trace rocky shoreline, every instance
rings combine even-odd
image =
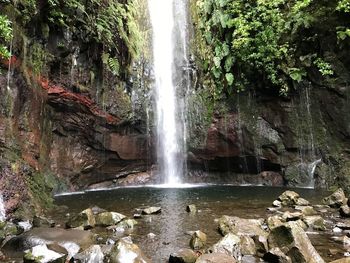
[[[221,262],[229,263],[242,262],[273,262],[290,263],[311,262],[319,263],[326,262],[314,247],[312,237],[322,232],[329,232],[332,240],[344,246],[344,250],[338,250],[330,245],[327,253],[328,258],[334,258],[333,263],[339,263],[350,262],[350,242],[349,201],[341,188],[331,195],[324,198],[321,204],[312,204],[297,193],[289,190],[281,194],[267,209],[267,216],[263,218],[246,219],[234,216],[223,215],[214,221],[217,229],[223,237],[214,244],[207,244],[207,234],[200,230],[188,232],[188,246],[170,254],[168,263],[198,263]],[[140,219],[149,217],[149,223],[162,212],[162,207],[147,207],[137,208],[131,218],[117,212],[108,211],[95,206],[86,209],[77,214],[67,214],[65,224],[60,224],[42,216],[35,216],[32,220],[24,221],[13,219],[9,221],[2,222],[0,226],[0,236],[2,243],[1,261],[7,262],[31,262],[40,263],[87,262],[114,262],[118,263],[139,262],[153,262],[143,253],[141,248],[133,242],[132,233],[137,226]],[[200,215],[197,208],[201,204],[191,204],[185,207],[190,216],[196,217]],[[96,228],[102,228],[106,230],[107,236],[103,236],[90,231]],[[156,235],[149,232],[147,239],[153,240]]]

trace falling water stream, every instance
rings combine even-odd
[[[158,146],[157,150],[158,162],[162,176],[161,183],[171,186],[182,184],[181,177],[184,172],[184,166],[185,160],[184,153],[185,123],[183,111],[184,109],[184,100],[180,97],[181,81],[178,77],[181,70],[179,63],[182,63],[186,48],[183,48],[186,36],[181,30],[182,25],[186,29],[185,15],[181,15],[178,11],[185,8],[182,0],[149,0],[149,8],[151,21],[153,32],[153,54],[155,83],[156,121],[158,140]]]

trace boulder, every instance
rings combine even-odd
[[[350,207],[347,205],[343,205],[341,206],[339,211],[341,216],[344,217],[350,217]]]
[[[237,261],[232,257],[226,254],[220,253],[212,253],[210,254],[204,254],[197,259],[195,263],[237,263]]]
[[[196,250],[202,249],[206,244],[207,238],[206,234],[199,230],[196,230],[192,235],[190,242],[190,247]]]
[[[92,245],[92,246],[82,252],[75,255],[74,258],[74,262],[79,263],[103,263],[104,257],[104,255],[99,245]]]
[[[315,230],[319,230],[323,231],[326,230],[325,220],[320,216],[316,215],[317,216],[305,216],[303,219],[307,226]]]
[[[65,263],[67,256],[67,255],[55,252],[55,251],[48,249],[46,245],[42,244],[43,245],[38,245],[33,247],[29,250],[25,251],[25,254],[23,258],[23,262],[26,263]]]
[[[196,253],[193,250],[189,249],[181,249],[175,253],[172,253],[169,258],[169,263],[195,263],[198,257]]]
[[[263,258],[266,261],[272,263],[292,263],[292,262],[291,258],[287,256],[277,247],[276,247],[274,248],[273,248],[266,253]]]
[[[122,221],[126,216],[122,214],[115,212],[102,212],[104,213],[97,214],[96,217],[96,225],[101,226],[110,226],[115,225]]]
[[[142,210],[142,214],[150,215],[151,214],[156,214],[161,213],[161,207],[149,207],[147,208],[146,208]]]
[[[190,213],[196,213],[197,211],[197,209],[195,205],[193,204],[191,204],[186,207],[186,211]]]
[[[254,236],[253,239],[255,243],[256,251],[256,255],[260,257],[262,257],[268,250],[268,246],[267,237],[265,236]]]
[[[283,225],[284,222],[283,221],[282,217],[277,215],[273,215],[275,216],[271,216],[267,218],[267,224],[269,228],[269,229],[273,229],[273,228],[278,226]]]
[[[76,228],[81,227],[84,229],[89,229],[94,227],[96,222],[95,219],[95,217],[91,208],[88,208],[77,215],[70,218],[66,223],[66,227],[69,228]]]
[[[346,205],[348,200],[347,199],[344,192],[342,188],[337,189],[334,193],[327,197],[323,199],[323,203],[326,205],[329,205],[330,207],[337,208],[341,207],[342,205]]]
[[[219,230],[222,235],[225,235],[229,233],[232,233],[239,236],[243,235],[252,236],[261,235],[266,236],[267,234],[265,230],[263,230],[262,226],[265,220],[261,219],[243,219],[238,217],[224,216],[219,219]]]
[[[136,220],[132,219],[125,219],[121,221],[116,225],[111,226],[107,227],[107,230],[115,232],[122,232],[133,229],[136,224],[138,224],[138,222]]]
[[[33,229],[18,236],[12,238],[3,246],[2,250],[10,254],[15,253],[20,253],[31,248],[36,246],[45,244],[49,246],[50,244],[55,243],[66,249],[69,257],[73,256],[78,253],[80,249],[87,248],[92,245],[93,241],[93,235],[89,231],[85,231],[72,229],[68,230],[56,228],[33,228]]]
[[[241,251],[242,255],[255,255],[256,253],[256,248],[254,240],[251,237],[247,236],[242,236],[240,237]]]
[[[311,242],[303,229],[295,222],[290,222],[280,226],[272,229],[268,237],[268,244],[271,249],[276,248],[280,248],[283,253],[290,257],[293,263],[307,262],[310,263],[324,263],[324,261],[313,246]]]
[[[230,233],[226,235],[208,250],[212,253],[221,253],[226,254],[231,256],[238,261],[240,261],[242,256],[241,249],[241,241],[240,237],[234,234]]]
[[[109,261],[107,262],[114,263],[147,263],[151,262],[143,253],[139,247],[135,244],[132,241],[130,237],[123,237],[125,238],[121,238],[111,250],[109,256]]]
[[[279,202],[280,200],[282,204],[284,206],[292,206],[297,204],[297,200],[299,199],[299,194],[293,191],[288,190],[288,191],[283,192],[278,198]]]

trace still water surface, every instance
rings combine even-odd
[[[162,214],[145,216],[137,220],[139,224],[130,234],[134,242],[155,262],[166,262],[170,254],[181,248],[188,247],[190,236],[185,233],[189,231],[201,230],[207,234],[209,246],[218,241],[221,237],[217,230],[215,219],[225,215],[236,216],[244,218],[256,218],[269,216],[266,208],[287,188],[267,187],[210,186],[205,187],[171,188],[144,187],[140,188],[121,188],[112,190],[94,191],[72,195],[56,196],[56,204],[67,206],[69,213],[77,213],[88,207],[98,206],[107,210],[122,213],[132,218],[137,208],[148,206],[162,206]],[[294,189],[304,198],[308,200],[313,204],[319,204],[328,193],[309,189]],[[312,241],[321,252],[322,256],[327,257],[326,249],[337,244],[331,244],[329,233],[315,236],[311,236]],[[91,230],[105,238],[103,242],[112,234],[106,232],[104,228],[98,228]],[[195,204],[199,212],[193,215],[186,212],[187,204]],[[65,218],[56,215],[56,220],[64,222]],[[152,239],[146,236],[153,232],[156,236]],[[114,239],[118,238],[116,233]]]

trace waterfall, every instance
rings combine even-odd
[[[157,150],[158,162],[162,176],[162,183],[170,185],[180,184],[185,165],[185,120],[185,106],[183,90],[182,72],[187,51],[185,43],[186,33],[185,16],[178,12],[185,7],[186,0],[148,0],[151,21],[153,32],[153,53],[155,84],[156,118],[157,133],[158,139]]]
[[[4,202],[2,194],[0,194],[0,222],[2,222],[6,220],[6,214]]]

